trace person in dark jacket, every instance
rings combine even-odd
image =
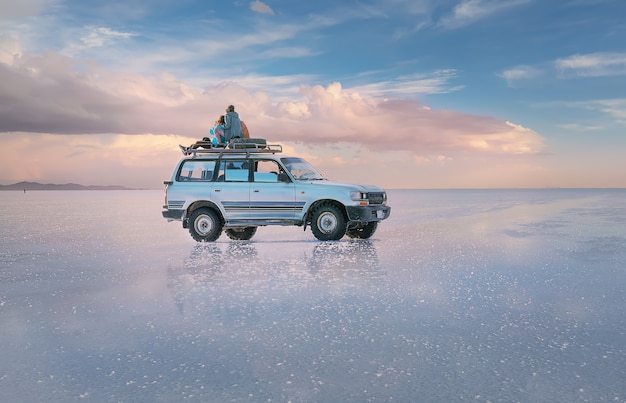
[[[239,116],[237,112],[235,112],[235,108],[233,105],[229,105],[226,109],[226,113],[224,116],[225,123],[224,124],[224,138],[227,144],[232,138],[241,138],[243,135],[241,122]]]

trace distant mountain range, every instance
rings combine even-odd
[[[22,181],[22,182],[6,185],[0,185],[0,191],[5,190],[9,191],[40,190],[137,190],[132,188],[128,188],[123,186],[107,186],[85,185],[71,183],[65,184],[44,184],[33,182]]]

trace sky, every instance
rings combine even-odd
[[[214,1],[208,0],[19,0],[0,0],[0,185],[24,181],[161,188],[181,156],[178,144],[188,145],[205,136],[228,105],[233,104],[253,136],[283,146],[285,154],[305,157],[328,179],[377,185],[386,188],[485,188],[626,187],[626,2],[622,0],[315,0]]]

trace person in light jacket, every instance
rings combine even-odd
[[[225,116],[221,115],[216,121],[214,126],[210,129],[209,133],[213,136],[211,140],[214,146],[221,145],[225,144],[224,128],[225,120]]]
[[[229,105],[226,109],[226,113],[224,117],[225,122],[223,126],[224,128],[224,137],[226,144],[233,138],[241,138],[243,134],[241,122],[239,116],[237,112],[235,112],[235,108],[233,105]]]

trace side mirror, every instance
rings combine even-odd
[[[286,173],[282,172],[278,174],[278,182],[287,182],[287,183],[291,182],[290,178],[289,177]]]

